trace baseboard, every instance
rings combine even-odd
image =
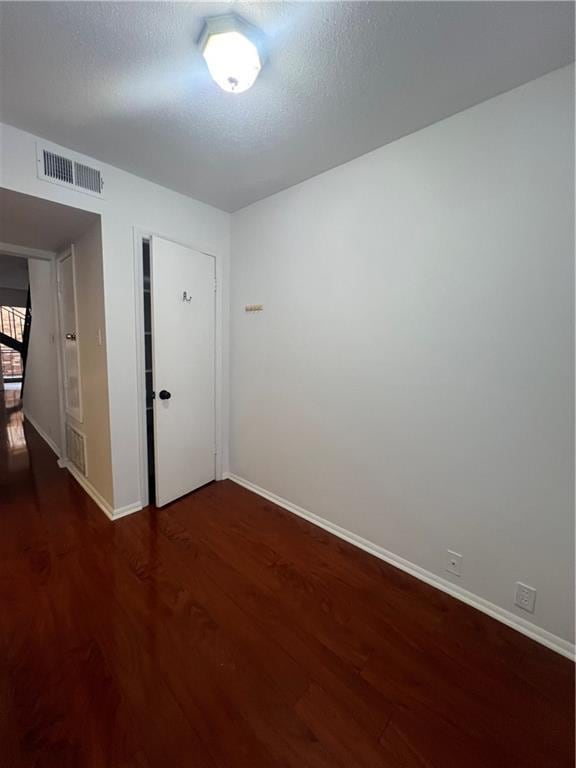
[[[53,440],[38,424],[35,419],[30,416],[24,408],[23,414],[26,422],[27,420],[37,432],[53,451],[60,460],[60,450],[56,444]]]
[[[495,604],[458,586],[439,576],[416,565],[368,540],[306,510],[232,473],[228,472],[223,475],[223,479],[229,479],[292,513],[297,515],[388,563],[432,586],[473,607],[567,658],[575,660],[575,645],[569,642]]]
[[[61,457],[60,451],[58,447],[54,442],[29,414],[24,410],[24,414],[25,420],[29,422],[42,438],[54,452],[58,459],[57,463],[60,468],[67,469],[86,492],[107,516],[111,520],[116,520],[141,510],[142,506],[141,501],[115,509],[104,499],[92,485],[85,476],[82,475],[72,463]]]
[[[78,483],[107,516],[110,520],[114,521],[138,511],[142,509],[142,504],[138,502],[115,509],[106,501],[86,478],[78,470],[71,462],[62,463]]]
[[[109,518],[110,520],[114,520],[114,511],[112,507],[99,493],[92,485],[85,476],[83,476],[75,466],[70,462],[66,462],[66,467],[70,473],[83,489]]]
[[[112,520],[117,520],[123,517],[130,515],[143,509],[142,502],[136,502],[129,505],[114,509]]]

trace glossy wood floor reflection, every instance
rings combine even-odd
[[[29,424],[23,429],[15,395],[4,412],[0,462],[0,764],[5,768],[396,768],[568,768],[573,765],[573,669],[571,663],[496,622],[325,533],[228,481],[214,484],[161,511],[148,510],[111,524],[66,472],[58,469],[52,452]]]

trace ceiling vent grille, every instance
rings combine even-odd
[[[68,159],[43,149],[43,168],[44,176],[55,180],[71,184],[74,184],[73,169],[73,163]]]
[[[38,177],[46,181],[75,189],[81,192],[95,196],[102,197],[103,188],[104,184],[101,171],[97,168],[75,159],[71,154],[65,155],[52,150],[57,148],[49,148],[45,145],[37,144],[37,161]]]
[[[102,191],[102,177],[99,170],[78,162],[74,162],[74,171],[75,185],[87,191],[92,192],[100,195]]]

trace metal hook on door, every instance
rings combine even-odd
[[[186,291],[185,292],[184,290],[182,299],[184,302],[188,302],[192,301],[192,297],[188,295]]]

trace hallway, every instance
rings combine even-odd
[[[572,663],[521,635],[227,481],[210,485],[159,512],[151,509],[111,523],[67,473],[57,467],[55,455],[21,415],[17,391],[7,391],[1,415],[0,492],[0,748],[3,768],[273,768],[358,768],[378,766],[385,768],[567,768],[572,765]]]

